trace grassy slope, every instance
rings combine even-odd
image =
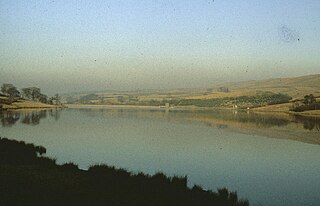
[[[27,100],[19,100],[9,105],[7,104],[1,104],[3,109],[14,109],[31,108],[56,108],[60,106],[55,105],[45,104],[40,102],[36,102]]]
[[[204,95],[199,94],[198,96],[191,96],[187,99],[207,99],[228,97],[251,96],[255,95],[257,91],[268,91],[276,93],[283,93],[287,94],[291,97],[301,99],[307,94],[313,94],[316,96],[320,96],[320,73],[315,75],[310,75],[297,77],[285,78],[269,79],[265,80],[249,81],[237,82],[214,85],[211,87],[212,91],[216,91],[220,87],[228,87],[231,91],[230,93],[212,92],[208,94]]]

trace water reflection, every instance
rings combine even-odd
[[[316,163],[320,153],[319,147],[320,143],[319,118],[294,116],[288,114],[243,112],[239,111],[216,110],[134,109],[98,108],[68,108],[63,110],[29,111],[9,111],[0,113],[0,119],[2,123],[0,127],[1,135],[7,137],[47,146],[50,155],[55,157],[62,162],[74,161],[84,169],[93,164],[100,163],[106,163],[134,171],[143,171],[150,174],[160,170],[168,174],[189,175],[192,184],[200,184],[209,189],[224,187],[239,191],[244,197],[252,198],[253,202],[265,205],[281,205],[284,201],[291,205],[315,205],[319,200],[319,177],[320,168]],[[31,127],[24,125],[36,125]]]
[[[77,110],[87,115],[85,116],[95,117],[108,115],[118,116],[116,117],[137,118],[164,119],[167,121],[187,121],[200,122],[204,123],[208,126],[216,127],[222,129],[227,128],[231,125],[235,125],[237,123],[238,126],[243,126],[259,128],[284,127],[292,123],[303,125],[303,128],[307,130],[314,130],[319,131],[320,125],[320,117],[296,116],[295,115],[271,113],[259,113],[244,111],[246,112],[230,110],[180,110],[158,109],[122,109],[124,108],[117,109],[95,108],[78,108]]]
[[[6,112],[0,112],[1,125],[4,127],[9,127],[16,123],[20,118],[20,113]]]
[[[320,131],[320,118],[314,117],[308,117],[298,116],[294,116],[294,121],[298,123],[302,123],[304,128],[304,129],[311,130],[309,131],[314,130]]]
[[[59,120],[61,111],[63,109],[51,109],[53,110],[48,110],[48,112],[51,118],[52,116],[56,121]]]
[[[130,109],[86,108],[73,108],[87,117],[91,117],[93,121],[97,118],[118,118],[139,120],[148,121],[162,121],[169,122],[174,124],[190,122],[193,124],[201,124],[230,132],[261,136],[266,137],[280,139],[287,139],[312,144],[320,144],[319,130],[320,124],[320,117],[308,117],[277,113],[257,113],[246,111],[219,110],[176,110],[154,109],[150,110],[146,109]]]
[[[90,118],[94,121],[100,118],[108,118],[139,119],[145,121],[163,121],[173,123],[181,123],[188,122],[194,124],[203,124],[210,127],[241,133],[257,135],[274,138],[287,139],[314,144],[320,144],[319,131],[320,133],[320,117],[314,117],[296,116],[287,114],[267,113],[256,113],[248,111],[243,112],[239,111],[225,110],[197,110],[175,109],[159,109],[115,108],[73,108],[65,109],[65,113],[70,114],[74,112],[85,115],[84,117],[80,115],[74,118]],[[57,121],[60,117],[62,109],[52,109],[50,110],[25,110],[0,112],[0,118],[2,127],[9,127],[19,122],[28,125],[37,125],[41,123],[41,119],[52,118]]]
[[[121,108],[117,109],[95,108],[78,108],[77,110],[85,114],[89,117],[96,117],[108,115],[113,115],[118,117],[135,118],[141,118],[164,119],[167,121],[191,121],[204,123],[208,126],[213,126],[222,129],[227,128],[231,125],[239,124],[237,125],[260,128],[281,127],[286,126],[291,123],[302,124],[304,129],[312,131],[313,130],[320,131],[320,118],[318,117],[299,116],[282,114],[245,112],[224,110],[184,110],[154,109],[125,109]],[[0,112],[0,118],[2,126],[5,127],[12,126],[20,120],[22,124],[35,125],[40,124],[40,120],[49,117],[59,120],[62,109],[53,109],[49,110],[28,110],[12,111]]]
[[[0,112],[0,118],[2,127],[10,127],[20,121],[20,123],[28,125],[36,125],[40,124],[40,120],[48,117],[48,115],[56,120],[59,120],[60,116],[61,109],[53,109],[51,110],[28,110],[12,111]]]
[[[236,111],[238,112],[226,110],[213,110],[209,111],[203,111],[197,112],[198,114],[190,118],[196,121],[201,121],[210,122],[212,126],[217,124],[219,125],[222,123],[218,121],[222,121],[226,124],[223,125],[229,125],[226,123],[233,123],[231,122],[239,123],[243,123],[243,125],[254,125],[254,127],[261,128],[268,128],[272,127],[277,126],[279,127],[288,125],[292,120],[289,116],[285,116],[256,113],[247,111],[246,112]]]
[[[36,125],[40,123],[40,119],[48,117],[47,116],[47,111],[45,110],[43,111],[34,111],[30,113],[24,113],[21,119],[21,122],[24,124],[32,125]]]

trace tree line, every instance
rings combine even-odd
[[[1,95],[4,96],[8,97],[11,101],[12,102],[16,100],[21,99],[35,101],[44,103],[49,104],[54,104],[58,105],[61,104],[61,98],[58,93],[53,96],[49,97],[41,92],[41,89],[37,87],[31,87],[23,88],[20,90],[12,84],[3,83],[1,87]]]

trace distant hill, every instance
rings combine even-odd
[[[160,90],[123,91],[113,91],[87,92],[62,95],[66,103],[94,104],[121,105],[139,105],[160,106],[169,103],[177,106],[188,105],[209,105],[214,106],[212,101],[216,101],[215,106],[225,106],[229,107],[240,99],[245,99],[243,106],[253,106],[247,102],[252,102],[259,98],[262,102],[258,103],[261,104],[267,103],[262,101],[261,95],[265,96],[262,98],[276,97],[280,93],[288,95],[294,99],[301,99],[308,94],[312,94],[315,96],[320,96],[320,74],[297,77],[261,80],[253,81],[233,82],[229,83],[217,84],[206,88],[184,89]],[[221,102],[217,101],[217,99],[224,100]]]
[[[314,75],[310,75],[297,77],[269,79],[265,80],[249,81],[229,83],[221,84],[213,86],[213,88],[217,89],[220,87],[227,87],[231,91],[243,91],[258,90],[269,91],[279,93],[285,93],[289,95],[294,98],[303,98],[307,94],[311,93],[317,96],[320,96],[320,74],[316,74]]]

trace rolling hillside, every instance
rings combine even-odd
[[[258,90],[269,91],[279,93],[285,93],[289,95],[294,98],[303,98],[307,94],[311,93],[317,96],[320,96],[320,74],[311,75],[289,78],[283,78],[271,79],[255,81],[250,81],[230,83],[223,84],[212,87],[217,88],[222,86],[227,87],[232,91],[251,91]]]
[[[302,99],[307,94],[313,94],[316,96],[320,96],[320,74],[312,75],[298,77],[288,78],[269,79],[265,80],[249,81],[217,84],[207,88],[187,89],[163,90],[124,91],[115,92],[117,91],[86,92],[75,94],[67,94],[63,96],[65,101],[68,103],[93,104],[124,105],[147,105],[156,106],[163,105],[167,102],[177,105],[189,105],[196,101],[210,101],[216,101],[218,98],[225,102],[228,100],[229,104],[216,102],[215,106],[229,106],[239,99],[256,99],[262,96],[273,96],[279,93],[288,95],[294,99]],[[247,106],[245,102],[243,106]]]

